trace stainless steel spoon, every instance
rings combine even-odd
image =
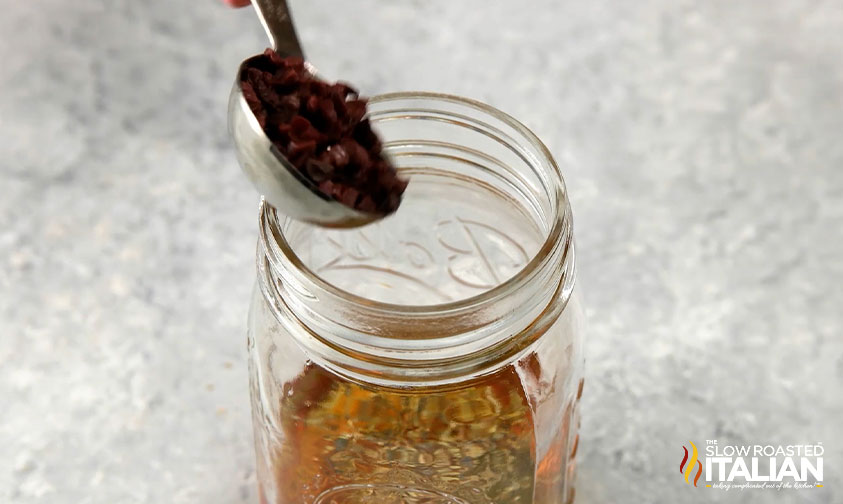
[[[240,81],[240,76],[244,68],[254,58],[249,58],[241,64],[230,95],[228,114],[229,131],[234,141],[239,162],[244,172],[265,199],[280,212],[292,218],[327,227],[353,227],[363,225],[383,217],[383,214],[361,212],[346,206],[319,191],[317,187],[300,173],[272,143],[263,130],[243,96]],[[252,3],[267,33],[272,47],[282,56],[305,57],[285,0],[253,0]],[[308,67],[314,72],[313,66]]]

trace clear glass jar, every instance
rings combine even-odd
[[[572,502],[579,418],[577,405],[583,386],[582,316],[574,291],[575,267],[571,212],[560,171],[539,139],[514,119],[483,104],[449,95],[388,94],[370,100],[370,119],[385,141],[385,149],[411,181],[399,211],[381,222],[354,230],[329,230],[286,219],[267,204],[261,205],[257,280],[249,321],[250,379],[261,501],[268,504],[413,503],[558,504]]]

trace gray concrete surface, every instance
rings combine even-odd
[[[367,94],[416,88],[474,96],[514,115],[540,134],[563,165],[575,212],[580,277],[590,321],[578,502],[640,502],[843,503],[843,342],[841,317],[843,270],[843,2],[794,0],[533,2],[338,0],[292,0],[306,46],[323,73],[357,83]],[[225,101],[237,62],[266,45],[251,11],[228,11],[214,1],[34,0],[3,3],[0,28],[0,503],[256,503],[247,390],[244,322],[252,278],[257,196],[238,171],[225,130]],[[715,438],[727,443],[824,443],[825,488],[808,490],[725,492],[687,486],[677,473],[684,443]]]

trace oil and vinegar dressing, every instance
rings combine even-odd
[[[406,391],[363,386],[340,377],[310,362],[300,374],[284,386],[279,413],[281,433],[267,438],[284,439],[269,449],[277,494],[274,502],[261,495],[262,504],[431,504],[435,503],[474,504],[559,504],[566,457],[569,421],[560,422],[547,452],[538,460],[530,384],[540,383],[541,368],[533,355],[483,378],[468,382],[457,388]]]

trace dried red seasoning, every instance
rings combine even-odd
[[[283,58],[271,49],[267,49],[262,57],[254,58],[251,65],[244,69],[240,77],[244,97],[269,138],[297,169],[323,193],[350,207],[366,212],[391,213],[398,208],[407,182],[397,176],[396,169],[382,156],[382,145],[366,117],[367,100],[360,97],[355,89],[343,83],[330,84],[314,77],[305,67],[302,58]]]

